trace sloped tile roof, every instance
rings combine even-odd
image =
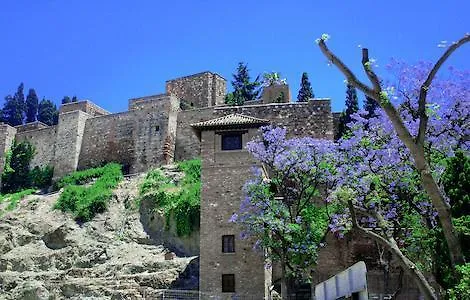
[[[246,127],[249,125],[267,125],[269,122],[269,120],[256,118],[250,116],[239,114],[231,114],[225,116],[209,120],[191,124],[191,126],[197,129],[203,129],[225,127]]]

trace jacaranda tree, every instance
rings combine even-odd
[[[423,274],[436,271],[438,260],[436,233],[444,228],[439,222],[439,217],[431,198],[424,187],[421,174],[410,151],[397,133],[387,114],[381,110],[377,110],[376,117],[368,118],[367,111],[354,115],[354,121],[349,124],[351,135],[339,141],[338,161],[337,170],[339,179],[336,194],[337,200],[349,206],[344,213],[333,218],[332,230],[344,231],[352,228],[373,239],[395,255],[403,269],[412,276],[426,299],[436,299],[437,295]],[[467,138],[470,133],[468,126],[470,119],[470,81],[469,72],[461,72],[451,69],[446,79],[435,78],[433,85],[427,91],[428,104],[426,109],[427,123],[425,135],[424,154],[433,177],[443,196],[448,199],[441,184],[442,176],[448,165],[448,157],[453,157],[458,150],[468,155],[470,148],[470,144]],[[405,128],[413,135],[418,134],[420,122],[418,98],[420,87],[433,65],[422,63],[411,67],[394,61],[393,69],[397,76],[390,84],[387,91]]]
[[[244,236],[256,239],[256,246],[267,251],[269,260],[279,262],[282,270],[281,291],[284,300],[289,293],[287,278],[300,278],[306,280],[310,278],[312,270],[316,263],[318,250],[328,230],[329,216],[334,213],[336,208],[325,204],[324,200],[335,185],[336,178],[332,162],[335,157],[334,144],[325,141],[308,138],[286,139],[286,129],[267,127],[263,127],[260,139],[248,143],[247,148],[262,165],[262,168],[256,168],[252,179],[246,183],[245,188],[246,198],[242,202],[239,213],[234,215],[231,220],[241,225],[244,230]]]
[[[377,101],[387,116],[401,142],[405,145],[410,154],[410,158],[418,173],[420,182],[437,213],[449,251],[452,265],[464,264],[465,260],[460,243],[451,219],[450,207],[446,200],[446,195],[440,187],[431,167],[430,157],[426,151],[430,142],[426,135],[428,131],[430,115],[429,109],[433,106],[428,100],[429,91],[433,86],[433,82],[438,71],[455,50],[470,41],[470,35],[468,34],[450,46],[425,75],[423,80],[419,80],[419,87],[416,94],[409,100],[415,110],[413,117],[413,127],[407,126],[399,111],[392,102],[392,98],[388,91],[383,87],[382,81],[372,68],[368,49],[362,48],[362,63],[364,71],[370,82],[371,86],[363,82],[347,67],[345,63],[330,50],[326,44],[329,36],[325,33],[317,42],[322,52],[332,64],[338,68],[345,76],[348,83],[360,90],[367,96]]]

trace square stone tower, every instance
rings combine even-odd
[[[166,84],[166,93],[175,96],[181,100],[181,107],[183,110],[195,108],[211,107],[212,106],[224,104],[224,99],[226,92],[226,80],[218,74],[206,71],[206,72],[199,73],[167,81]]]
[[[230,217],[239,210],[240,204],[243,197],[243,186],[251,175],[251,168],[256,163],[245,147],[247,142],[255,136],[259,127],[268,124],[267,120],[260,119],[238,114],[232,114],[225,116],[191,125],[197,132],[201,141],[201,156],[202,160],[201,181],[203,182],[201,194],[200,231],[200,291],[205,295],[215,296],[219,299],[234,299],[238,296],[253,299],[267,299],[271,282],[271,272],[264,268],[264,254],[253,250],[253,240],[241,238],[241,232],[238,225],[229,222]]]

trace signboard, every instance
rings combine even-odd
[[[315,300],[329,300],[344,299],[347,297],[352,297],[352,299],[364,300],[368,300],[366,272],[367,273],[365,262],[360,261],[347,269],[323,282],[315,286]]]

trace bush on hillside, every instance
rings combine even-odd
[[[58,187],[63,187],[64,189],[54,207],[65,212],[71,212],[76,220],[80,222],[85,222],[90,220],[97,214],[105,211],[113,193],[113,189],[116,188],[119,183],[123,178],[122,170],[120,165],[115,163],[111,163],[100,168],[96,168],[75,172],[65,177],[58,182]],[[90,182],[95,179],[97,180],[90,186],[84,186],[82,185]]]

